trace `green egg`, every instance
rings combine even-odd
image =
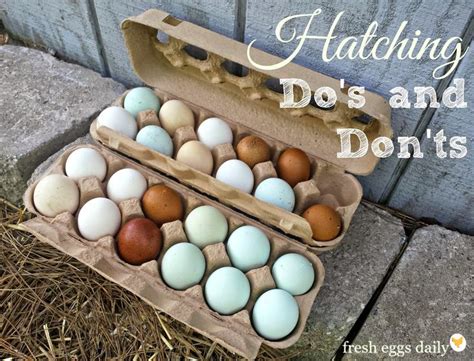
[[[125,98],[124,103],[124,107],[132,116],[136,118],[137,114],[142,111],[147,110],[153,110],[158,112],[160,108],[160,101],[156,94],[154,93],[152,89],[145,87],[138,87],[129,91]]]

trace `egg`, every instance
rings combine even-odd
[[[294,296],[304,294],[310,290],[314,282],[315,276],[313,265],[306,257],[296,253],[288,253],[278,258],[274,263],[272,269],[272,275],[277,287],[285,290]]]
[[[252,311],[252,320],[253,326],[259,335],[268,340],[275,341],[283,338],[289,335],[296,327],[299,317],[299,307],[294,297],[286,291],[281,289],[272,289],[262,294],[257,300]]]
[[[204,276],[206,266],[206,262],[203,254],[199,248],[192,244],[187,242],[183,242],[174,245],[167,250],[164,255],[161,264],[161,275],[165,283],[171,288],[179,290],[183,290],[198,284]]]
[[[82,237],[90,241],[96,241],[105,236],[114,236],[119,229],[121,222],[121,214],[117,205],[112,201],[106,198],[98,197],[99,198],[94,198],[85,203],[79,212],[77,222],[79,231]]]
[[[286,181],[292,187],[296,186],[300,182],[304,181],[309,180],[311,171],[311,165],[310,161],[308,157],[304,152],[299,149],[295,148],[288,148],[281,154],[278,160],[277,165],[277,170],[278,176]]]
[[[80,148],[73,151],[68,157],[65,164],[65,172],[67,176],[77,181],[81,178],[95,176],[101,181],[103,181],[106,175],[107,169],[107,165],[104,158],[97,150],[90,148]]]
[[[110,178],[107,185],[107,194],[110,199],[117,203],[128,199],[135,198],[140,199],[146,190],[147,188],[147,182],[144,176],[139,172],[130,168],[124,168],[114,173]]]
[[[335,238],[340,234],[342,226],[342,221],[340,215],[332,207],[322,204],[317,204],[310,207],[303,213],[303,217],[307,220],[311,227],[313,234],[313,239],[320,241],[329,241]]]
[[[238,142],[236,149],[237,158],[246,163],[252,169],[256,164],[268,161],[271,159],[271,150],[268,144],[262,139],[254,135],[247,136]]]
[[[235,159],[231,159],[224,162],[218,169],[216,173],[216,178],[220,181],[236,188],[242,191],[247,193],[251,193],[254,183],[254,177],[251,169],[247,164],[240,160]]]
[[[227,253],[233,266],[244,272],[264,266],[268,261],[270,254],[270,242],[266,235],[261,230],[254,226],[244,225],[233,231],[227,242]]]
[[[198,128],[197,133],[198,139],[210,149],[212,149],[218,145],[227,143],[232,144],[233,138],[232,130],[226,122],[221,119],[216,117],[212,117],[207,119],[202,122]]]
[[[194,115],[192,111],[186,104],[179,100],[169,100],[163,104],[160,110],[159,115],[160,122],[164,129],[173,137],[177,129],[182,127],[189,126],[194,127]]]
[[[117,249],[120,257],[126,262],[133,265],[139,265],[157,258],[162,247],[162,236],[159,228],[152,220],[145,218],[135,218],[124,224],[117,235]]]
[[[125,97],[124,102],[124,107],[133,117],[137,116],[139,112],[147,110],[153,110],[157,112],[160,108],[160,101],[159,99],[152,89],[145,87],[138,87],[129,91]]]
[[[97,126],[101,127],[105,126],[117,132],[126,137],[134,139],[137,133],[137,124],[133,116],[127,111],[123,108],[115,106],[111,106],[103,110],[99,115],[97,119]]]
[[[244,273],[236,268],[232,267],[224,267],[218,269],[211,274],[206,282],[204,291],[206,300],[210,308],[219,313],[225,315],[230,315],[235,313],[244,308],[248,301],[250,296],[250,284]]]
[[[283,180],[278,178],[268,178],[260,183],[257,187],[254,194],[256,198],[291,212],[294,208],[295,204],[295,195],[293,190],[290,185]]]
[[[227,220],[221,212],[216,208],[211,206],[205,205],[193,209],[186,218],[184,225],[185,231],[189,241],[197,246],[201,249],[208,245],[223,242],[227,236],[228,228]]]
[[[182,145],[177,153],[176,160],[181,162],[193,168],[206,174],[211,174],[213,169],[213,157],[211,151],[205,145],[198,141],[189,141]]]
[[[49,217],[54,217],[63,212],[68,212],[73,213],[77,210],[79,203],[79,190],[75,182],[71,179],[61,174],[51,174],[41,179],[37,184],[34,190],[33,196],[33,200],[36,210],[43,215]]]
[[[158,152],[170,157],[173,155],[173,143],[171,138],[167,132],[162,128],[158,126],[154,125],[149,125],[142,128],[138,133],[136,139],[137,142]]]
[[[162,184],[158,184],[151,187],[147,190],[143,196],[142,201],[143,210],[146,216],[152,220],[160,226],[165,223],[183,219],[183,204],[180,195],[175,191],[167,186]]]

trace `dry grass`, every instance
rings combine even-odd
[[[146,304],[134,295],[102,277],[76,260],[41,242],[29,234],[16,229],[16,225],[29,216],[23,210],[0,199],[0,357],[56,359],[107,359],[111,358],[141,360],[190,359],[236,359],[236,355],[203,336]],[[258,358],[264,359],[287,358],[281,351],[263,347]]]

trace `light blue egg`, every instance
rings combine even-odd
[[[295,299],[291,294],[284,290],[278,289],[271,289],[260,296],[257,300],[252,311],[252,323],[258,334],[268,340],[279,340],[289,335],[295,328],[297,324],[299,316],[299,308]]]
[[[129,91],[126,96],[124,100],[124,108],[131,114],[136,118],[137,114],[142,111],[147,110],[154,110],[158,112],[160,108],[160,101],[152,89],[145,87],[138,87]]]
[[[137,142],[150,148],[158,152],[171,157],[173,153],[173,143],[171,138],[167,132],[162,128],[158,126],[154,125],[149,125],[142,128],[138,133],[136,139]]]
[[[227,252],[233,266],[244,272],[264,266],[267,262],[270,254],[270,243],[266,235],[259,229],[253,226],[246,225],[238,228],[231,234],[227,242]]]
[[[315,274],[312,263],[305,257],[296,253],[288,253],[278,258],[275,262],[272,268],[272,275],[278,288],[283,289],[295,296],[304,294],[310,290],[314,282]]]
[[[283,180],[279,178],[268,178],[259,184],[256,189],[254,194],[256,198],[279,207],[289,211],[293,211],[295,204],[295,195],[293,190],[289,184]]]

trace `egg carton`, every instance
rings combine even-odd
[[[348,108],[348,84],[342,87],[338,80],[291,63],[280,69],[268,70],[257,69],[247,58],[247,45],[235,41],[191,23],[177,19],[163,11],[152,9],[123,21],[122,29],[131,64],[137,76],[157,93],[161,100],[178,99],[186,103],[194,112],[197,127],[204,119],[213,116],[221,118],[231,126],[234,136],[234,146],[219,146],[213,151],[214,171],[211,175],[202,173],[148,148],[105,127],[97,128],[96,120],[91,126],[90,131],[94,139],[109,148],[131,157],[145,165],[160,171],[186,185],[216,198],[222,203],[238,209],[266,224],[302,241],[313,248],[317,253],[335,248],[345,235],[353,215],[362,197],[362,187],[352,174],[365,175],[371,173],[379,160],[372,152],[359,159],[336,158],[336,154],[340,149],[340,140],[336,130],[341,127],[356,128],[364,131],[369,141],[379,136],[392,136],[390,121],[390,107],[382,97],[367,90],[364,94],[367,103],[360,109]],[[256,187],[263,179],[276,175],[275,162],[283,149],[293,147],[303,150],[312,161],[312,178],[295,186],[296,204],[293,213],[259,200],[253,196],[216,180],[213,176],[221,163],[236,156],[234,147],[241,138],[251,133],[265,140],[272,148],[272,161],[256,165],[253,169]],[[329,86],[337,93],[337,103],[330,109],[323,109],[312,103],[300,109],[279,109],[284,94],[277,87],[280,78],[300,78],[307,82],[313,92],[321,86]],[[315,203],[327,204],[336,209],[343,219],[343,229],[337,238],[324,242],[313,240],[310,224],[300,215],[306,208]],[[185,142],[196,138],[195,129],[182,127],[173,138],[175,154]],[[277,64],[283,59],[252,48],[253,58],[264,64]],[[160,124],[155,112],[143,112],[137,117],[139,128],[151,124]],[[122,106],[125,93],[115,104]]]
[[[242,356],[251,359],[255,358],[261,345],[265,344],[275,348],[286,348],[296,342],[302,333],[313,304],[323,282],[325,271],[320,259],[304,245],[281,234],[237,212],[151,170],[102,147],[90,145],[80,145],[68,148],[41,177],[51,174],[64,174],[65,163],[70,153],[76,149],[86,147],[94,149],[101,153],[106,160],[108,169],[104,183],[93,177],[80,178],[77,182],[80,192],[80,202],[79,209],[90,199],[106,196],[106,184],[111,175],[121,168],[132,168],[137,170],[147,179],[148,185],[164,184],[175,190],[181,196],[185,211],[185,217],[195,208],[202,205],[210,205],[220,210],[226,218],[229,226],[229,234],[241,225],[252,225],[257,227],[267,235],[271,244],[271,252],[269,260],[266,265],[260,268],[248,271],[246,275],[251,285],[251,294],[249,302],[243,310],[233,315],[224,316],[208,308],[203,293],[203,286],[211,272],[221,267],[231,265],[224,243],[209,245],[202,249],[206,260],[206,272],[201,283],[183,291],[174,290],[166,285],[160,276],[159,265],[166,250],[174,244],[188,241],[181,220],[162,224],[163,247],[157,260],[153,260],[136,267],[123,261],[118,255],[114,237],[107,236],[95,241],[89,241],[81,237],[77,227],[78,210],[73,214],[66,212],[60,214],[53,218],[42,216],[35,208],[33,201],[33,193],[39,179],[27,189],[23,199],[27,209],[38,217],[22,223],[21,227],[47,243],[87,265],[108,279],[116,283],[142,298],[146,302]],[[299,320],[296,327],[291,334],[282,340],[274,341],[267,340],[258,335],[251,325],[251,310],[257,298],[265,291],[276,287],[270,271],[273,263],[280,255],[294,252],[305,256],[312,264],[315,271],[315,280],[313,286],[306,294],[295,297],[299,307]],[[119,206],[122,216],[122,225],[133,218],[144,217],[140,199],[130,199],[121,202]]]
[[[277,176],[276,164],[281,152],[291,146],[237,123],[222,115],[218,115],[187,101],[154,89],[162,104],[170,99],[180,99],[194,112],[195,128],[188,126],[178,128],[173,137],[174,150],[173,159],[105,127],[97,127],[97,119],[91,124],[90,132],[96,140],[108,147],[133,158],[145,165],[165,173],[183,183],[219,199],[222,203],[235,207],[256,218],[265,224],[276,227],[285,233],[299,238],[318,252],[330,250],[337,246],[345,235],[353,215],[361,200],[362,189],[357,179],[340,168],[308,154],[311,164],[311,175],[309,180],[299,183],[293,188],[296,201],[293,213],[258,199],[251,194],[242,191],[215,179],[217,170],[221,164],[230,159],[237,159],[235,148],[240,140],[249,135],[256,135],[265,140],[271,149],[272,160],[256,164],[252,170],[254,177],[254,191],[259,184],[266,179]],[[229,125],[233,133],[233,144],[222,144],[215,147],[212,151],[214,166],[211,176],[203,173],[174,159],[181,146],[190,140],[197,140],[196,130],[204,120],[217,115]],[[327,204],[338,212],[341,217],[343,226],[339,235],[331,241],[317,241],[312,238],[312,232],[309,224],[301,215],[306,209],[315,204]],[[138,113],[137,118],[138,129],[148,125],[162,126],[155,111],[149,110]],[[122,107],[127,91],[112,104]]]

